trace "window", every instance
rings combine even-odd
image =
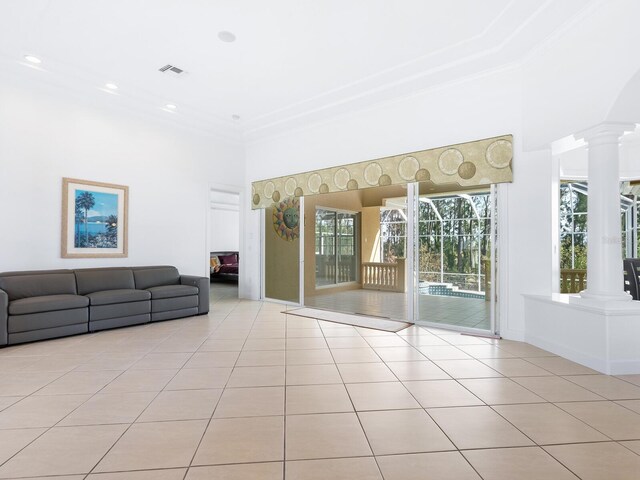
[[[560,189],[560,269],[586,270],[587,264],[587,183],[562,183]]]
[[[359,267],[358,250],[358,214],[351,212],[347,212],[318,208],[316,212],[315,243],[316,265],[316,286],[323,286],[356,281]]]
[[[380,228],[381,238],[380,245],[381,253],[380,257],[383,263],[393,263],[399,258],[406,258],[407,232],[407,218],[404,210],[397,208],[389,209],[385,208],[380,211]]]
[[[576,293],[586,288],[587,248],[588,237],[587,222],[588,186],[586,182],[567,182],[562,183],[560,187],[560,247],[561,293]],[[621,254],[623,258],[631,258],[640,257],[640,243],[638,235],[638,224],[640,220],[640,188],[624,181],[621,185],[620,206],[620,215],[622,239],[621,246]]]
[[[437,283],[449,283],[463,290],[474,291],[483,291],[486,271],[489,258],[490,232],[491,228],[490,193],[463,194],[435,198],[421,197],[419,207],[419,277],[421,281]]]

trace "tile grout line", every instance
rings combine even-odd
[[[252,331],[258,316],[263,307],[262,303],[260,307],[256,312],[251,323],[251,327],[243,342],[240,352],[236,359],[219,397],[208,421],[205,427],[187,467],[183,480],[185,480],[189,472],[193,466],[194,461],[198,451],[200,448],[208,430],[213,420],[213,418],[231,378],[247,341],[251,331]],[[231,311],[221,323],[216,330],[225,322],[226,322],[231,314]],[[216,332],[214,331],[208,338]]]
[[[157,393],[148,405],[142,410],[117,439],[100,458],[87,474],[87,477],[92,474],[95,469],[106,457],[112,450],[115,445],[120,441],[147,409],[160,395],[164,390],[164,389],[178,374],[182,370],[181,366],[176,372],[164,385]],[[186,329],[188,325],[182,325],[181,328],[176,329],[169,337],[159,344],[161,344],[168,340],[172,336],[181,331]],[[183,366],[190,360],[206,340],[207,339],[203,339],[198,346],[191,354]],[[220,324],[219,323],[206,338],[208,338],[215,333],[215,331],[219,328]],[[106,385],[101,389],[96,394],[106,388]],[[121,376],[120,375],[113,380],[114,381]],[[130,371],[128,369],[124,371]],[[113,382],[109,382],[108,385]],[[210,308],[211,310],[211,303]]]
[[[552,455],[544,448],[545,446],[562,445],[572,445],[606,443],[616,443],[621,446],[625,448],[625,451],[630,451],[637,455],[637,454],[621,443],[623,441],[619,441],[611,440],[609,441],[605,440],[601,440],[603,441],[584,442],[562,443],[558,444],[539,445],[535,442],[529,447],[523,447],[526,448],[540,448],[546,452],[549,456],[562,465],[570,471],[572,470],[567,467],[561,462]],[[288,337],[287,324],[286,313],[285,316],[285,344],[284,353],[285,357],[284,366],[285,375],[284,386],[284,420],[285,424],[284,435],[284,446],[285,458],[286,456],[286,419],[287,415],[286,408],[286,393],[288,384],[286,376],[287,372],[287,354],[289,349],[287,348],[286,341]],[[215,335],[215,332],[221,328],[224,324],[224,323],[232,313],[235,308],[238,304],[238,301],[234,306],[226,315],[225,319],[220,322],[216,318],[216,324],[214,329],[210,331],[206,339],[203,340],[200,345],[195,351],[191,352],[189,359],[193,357],[198,351],[202,344]],[[232,367],[232,373],[236,366],[237,366],[238,360],[243,351],[250,334],[256,327],[258,322],[258,318],[260,313],[264,306],[264,301],[256,313],[251,324],[251,327],[248,334],[246,334],[243,344],[234,364],[234,367]],[[108,385],[121,376],[119,375],[110,382],[88,398],[87,400],[79,405],[67,414],[55,424],[44,432],[42,433],[44,434],[52,428],[56,427],[63,428],[58,424],[61,422],[79,408],[104,389]],[[561,411],[568,414],[589,427],[597,431],[600,431],[587,423],[587,422],[576,417],[570,413],[559,407],[555,403],[543,398],[543,402],[539,403],[513,404],[514,405],[527,405],[531,404],[536,405],[545,404],[549,404],[553,405]],[[501,404],[495,404],[489,405],[485,402],[481,400],[484,405],[490,408],[514,428],[526,437],[529,438],[525,433],[496,411],[494,407],[495,407]],[[607,402],[610,404],[618,405],[619,406],[630,412],[637,413],[625,406],[620,404],[613,400],[603,398],[596,400],[591,400],[591,401],[600,403]],[[342,374],[338,368],[333,355],[333,350],[329,347],[328,349],[332,359],[333,359],[333,363],[326,365],[334,365],[342,381],[342,385],[346,388]],[[416,346],[408,343],[404,337],[397,335],[413,349],[417,350],[425,357],[425,360],[430,362],[437,366],[439,366],[436,363],[423,353],[419,351]],[[211,421],[224,392],[228,387],[229,378],[230,378],[231,374],[230,375],[224,387],[222,388],[222,392],[219,397],[213,412],[209,420],[209,424]],[[587,391],[593,391],[571,381],[571,380],[563,378],[563,376],[552,372],[549,373],[553,374],[548,376],[550,378],[556,377],[561,378],[570,382],[577,385],[579,388],[583,388]],[[513,382],[520,387],[534,394],[535,392],[517,382],[512,377],[504,376],[499,378],[504,378],[509,380]],[[362,336],[358,330],[356,330],[361,338],[364,338],[365,341],[378,357],[381,357],[372,345],[367,340],[367,338]],[[180,331],[185,333],[189,326],[184,324],[181,329],[176,329],[169,337],[173,335],[179,334]],[[157,397],[157,394],[152,401],[148,404],[140,415],[130,424],[130,428],[149,407]],[[528,362],[527,357],[523,357],[518,355],[513,358],[515,359],[519,359],[532,364],[541,369],[546,370],[532,362]],[[475,357],[471,354],[472,359],[478,361],[483,364],[489,368],[493,368],[486,364],[482,359]],[[22,399],[7,407],[5,409],[10,407],[29,397],[39,390],[36,390]],[[461,453],[465,451],[472,450],[481,450],[488,449],[490,448],[485,448],[469,449],[461,450],[456,447],[457,451]],[[392,373],[399,382],[403,385],[405,389],[407,388],[404,384],[398,377],[396,373],[392,369],[391,371]],[[460,385],[466,389],[466,387],[461,384],[461,380],[466,380],[462,378],[453,378],[459,386]],[[356,412],[356,417],[360,420],[358,413],[355,409],[355,405],[353,405],[353,401],[349,395],[350,400],[355,414]],[[577,401],[563,402],[556,402],[559,403],[584,403],[588,401],[575,400]],[[187,360],[181,367],[177,369],[178,371],[176,374],[181,371],[185,370],[185,366],[189,360]],[[392,361],[388,362],[382,359],[381,360],[382,364],[386,366],[389,370],[389,363],[393,363]],[[271,462],[240,462],[240,464],[267,463],[273,463]],[[323,329],[321,328],[322,336],[326,344],[327,342],[327,338]],[[164,391],[169,382],[171,382],[171,378],[158,394],[159,395]],[[195,458],[195,454],[200,447],[200,442],[196,448],[196,449],[192,458],[192,463],[194,458]],[[511,447],[491,447],[494,448],[524,448],[517,446],[513,446]],[[208,428],[208,424],[203,433],[201,437],[201,442],[204,437]],[[75,370],[74,368],[70,371],[62,374],[61,378]],[[459,346],[451,343],[447,342],[451,346],[459,349]],[[538,377],[534,375],[527,377],[514,377],[517,378],[523,378]],[[286,457],[285,460],[285,464],[283,464],[283,477],[285,473],[284,468],[286,464]],[[630,384],[633,385],[636,385],[625,380],[618,379]],[[112,445],[112,448],[119,441],[121,437]],[[360,457],[339,457],[342,458],[362,458]],[[152,352],[153,351],[148,351],[142,358]],[[364,429],[360,421],[360,426],[364,433]],[[368,443],[369,441],[365,431],[365,437]],[[407,453],[400,453],[396,455],[407,455]],[[188,474],[188,469],[185,472],[185,479]],[[382,382],[364,382],[367,383],[384,383]],[[38,438],[40,438],[40,436],[33,441],[28,445],[31,445]],[[166,337],[160,344],[167,340]],[[54,379],[51,383],[55,382],[58,379]],[[371,446],[369,442],[369,447],[372,452]],[[168,468],[162,468],[161,470],[170,469]],[[131,367],[131,366],[125,370],[128,371]],[[184,421],[190,420],[192,419],[184,419]],[[89,474],[86,474],[85,478],[87,478]],[[413,394],[409,392],[414,399]],[[380,468],[378,464],[378,469],[380,472]],[[607,434],[605,437],[610,438]],[[183,467],[174,467],[177,468],[185,468]],[[384,346],[377,348],[385,348]],[[468,459],[466,463],[470,463]],[[513,405],[511,404],[503,404],[506,405]],[[421,409],[426,411],[426,409],[422,408]],[[398,410],[396,409],[388,409],[391,410]],[[53,353],[49,355],[56,355]],[[470,393],[475,396],[473,392]],[[373,456],[375,460],[375,453]],[[186,468],[190,468],[191,467],[191,463],[190,466]],[[311,366],[312,365],[316,365],[314,362]],[[451,408],[449,407],[442,407],[445,408]],[[102,459],[97,463],[99,464]],[[230,465],[236,465],[234,464],[227,464]],[[476,469],[471,465],[474,470]],[[138,469],[141,470],[147,470],[145,469]],[[493,345],[492,343],[487,345]],[[500,348],[497,345],[496,348]],[[588,373],[583,375],[589,375]],[[478,377],[481,379],[484,377]],[[330,411],[325,413],[331,413]],[[239,418],[245,418],[244,416]],[[423,453],[429,453],[428,451]],[[157,468],[152,470],[158,470]],[[242,387],[236,387],[239,388],[244,388]],[[165,420],[168,421],[173,421],[171,420]],[[24,450],[25,447],[20,451]],[[438,425],[439,429],[441,427]],[[363,362],[366,364],[367,362]],[[377,458],[376,463],[377,465]],[[438,423],[434,421],[437,424]]]

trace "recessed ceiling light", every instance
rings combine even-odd
[[[236,114],[234,114],[233,116],[232,114],[232,118],[235,122],[236,121],[240,120],[240,116]]]
[[[25,55],[24,58],[27,61],[34,64],[38,64],[42,63],[42,60],[39,58],[32,55]]]
[[[220,31],[218,34],[218,38],[222,41],[228,43],[234,42],[236,40],[236,36],[232,33],[228,31]]]
[[[170,110],[174,110],[178,107],[176,105],[172,104],[166,104],[165,107],[166,108]]]
[[[111,90],[117,90],[118,88],[118,86],[116,84],[112,83],[107,83],[106,82],[105,87]]]

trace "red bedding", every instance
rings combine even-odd
[[[238,263],[233,263],[235,264],[223,264],[216,267],[216,273],[231,274],[238,274],[239,272],[239,267]]]

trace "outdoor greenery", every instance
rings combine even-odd
[[[468,195],[462,194],[440,197],[420,197],[419,216],[418,261],[420,280],[437,283],[450,283],[463,289],[481,291],[484,287],[485,273],[490,257],[490,193],[477,193]],[[586,183],[575,182],[560,185],[560,269],[587,270],[587,207],[588,199]],[[407,210],[399,208],[383,208],[380,215],[381,229],[380,249],[382,262],[395,262],[397,258],[405,258],[407,251]],[[621,214],[622,238],[621,253],[623,257],[640,257],[640,241],[638,234],[640,223],[640,205],[638,196],[628,194],[621,197]]]
[[[560,185],[560,263],[561,269],[587,269],[587,218],[588,188],[585,182],[567,182]],[[632,206],[639,200],[633,195],[621,195],[621,230],[622,234],[621,253],[622,257],[640,257],[640,242],[631,240],[637,239],[637,226],[640,222],[640,208],[635,209],[636,218],[634,227],[633,216],[634,212]],[[630,240],[628,248],[627,240]]]
[[[406,212],[399,209],[382,209],[380,214],[381,232],[381,261],[387,263],[393,263],[399,258],[406,258]]]
[[[564,183],[560,187],[560,269],[587,269],[587,203],[586,184],[574,184]]]
[[[490,193],[468,195],[460,195],[430,199],[419,203],[419,239],[418,247],[420,254],[419,260],[420,278],[425,281],[451,283],[465,290],[482,291],[485,264],[490,255],[489,249],[491,224],[490,215]]]
[[[421,198],[419,204],[419,234],[418,245],[420,280],[425,281],[451,283],[465,290],[482,291],[486,264],[489,257],[490,229],[490,196],[488,192],[470,195],[458,195],[436,198]],[[391,262],[406,255],[406,212],[396,209],[386,209],[381,211],[381,245],[383,262]]]
[[[585,182],[565,182],[560,185],[560,270],[587,270],[587,245],[588,241],[587,222],[588,187]],[[638,226],[640,222],[640,210],[638,203],[638,197],[630,193],[620,196],[620,215],[622,239],[620,247],[622,258],[633,257],[640,257],[640,242],[638,238]],[[567,283],[576,278],[577,272],[561,272],[562,291],[573,293]],[[629,185],[623,183],[620,190],[629,192]],[[635,220],[632,215],[636,215]]]

